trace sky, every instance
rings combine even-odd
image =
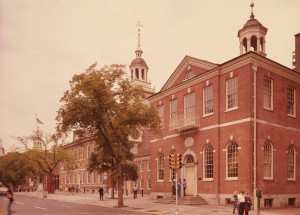
[[[57,111],[62,104],[59,101],[65,91],[69,89],[69,82],[74,74],[81,74],[92,64],[96,62],[99,67],[111,64],[124,64],[128,66],[135,57],[135,50],[137,46],[137,26],[138,20],[144,26],[141,30],[141,45],[143,52],[143,57],[149,68],[148,76],[157,93],[186,55],[191,56],[215,63],[222,63],[239,56],[239,41],[237,37],[238,30],[242,28],[250,16],[251,10],[250,6],[251,0],[105,0],[0,0],[0,138],[7,151],[18,143],[10,136],[29,136],[36,128],[36,115],[44,124],[39,126],[47,133],[55,133]],[[300,32],[300,0],[254,0],[254,15],[268,30],[266,37],[266,52],[268,58],[290,68],[292,67],[292,53],[295,49],[294,35]]]

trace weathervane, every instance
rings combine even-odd
[[[138,21],[138,23],[136,25],[138,28],[138,30],[139,32],[141,27],[146,27],[140,23],[140,21]]]
[[[253,0],[251,0],[251,5],[250,3],[251,11],[251,18],[254,18],[253,11],[254,4]]]
[[[140,23],[140,21],[138,21],[138,23],[136,25],[138,28],[138,43],[137,50],[141,51],[140,38],[140,28],[142,27],[146,27]]]

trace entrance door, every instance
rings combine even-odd
[[[186,161],[184,167],[184,175],[183,179],[186,179],[187,188],[186,191],[186,195],[194,195],[195,191],[195,166],[194,159],[192,155],[188,155],[186,159],[185,159]]]

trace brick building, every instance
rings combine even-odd
[[[223,205],[230,204],[230,198],[235,190],[248,192],[253,198],[257,189],[262,190],[261,207],[275,207],[300,206],[300,162],[298,154],[300,145],[300,47],[300,34],[295,35],[296,45],[294,56],[295,69],[290,69],[266,57],[265,49],[267,29],[254,16],[252,6],[252,12],[250,18],[238,32],[240,48],[240,55],[221,64],[216,64],[189,56],[183,59],[159,92],[149,97],[149,102],[157,109],[161,119],[162,136],[150,136],[151,150],[151,194],[152,198],[171,196],[171,180],[175,173],[169,169],[169,155],[174,152],[182,154],[183,168],[178,171],[178,177],[187,181],[187,195],[199,195],[210,203]]]
[[[136,51],[136,57],[130,64],[130,80],[132,84],[142,86],[147,94],[149,103],[157,108],[162,123],[162,135],[154,136],[145,129],[132,131],[130,138],[135,143],[132,151],[135,155],[134,162],[138,165],[139,177],[137,181],[139,188],[139,192],[148,193],[154,198],[171,196],[172,177],[176,175],[169,167],[169,154],[175,152],[182,154],[183,162],[183,167],[178,173],[178,177],[187,181],[187,195],[199,195],[211,204],[229,205],[232,192],[243,190],[251,195],[253,199],[257,188],[261,190],[263,195],[261,202],[262,207],[275,207],[300,206],[300,188],[299,184],[300,170],[299,152],[300,136],[300,34],[295,35],[295,51],[293,55],[293,69],[288,68],[266,57],[266,38],[267,30],[254,16],[252,6],[252,12],[250,18],[238,32],[240,55],[221,64],[213,63],[186,55],[159,92],[155,93],[148,79],[148,65],[142,57],[142,51],[140,43],[140,29],[138,33],[138,45]],[[76,139],[64,147],[73,151],[77,158],[77,169],[72,172],[60,171],[60,185],[75,184],[89,188],[103,184],[103,175],[86,171],[87,158],[93,147],[93,140],[77,141]],[[134,182],[125,182],[125,187],[130,193]]]

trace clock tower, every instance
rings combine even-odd
[[[141,27],[145,27],[139,23],[139,21],[137,25],[138,29],[138,43],[137,47],[135,51],[136,55],[136,57],[131,63],[129,67],[130,67],[130,83],[133,85],[141,86],[146,94],[148,96],[147,97],[155,93],[155,89],[151,86],[151,83],[148,78],[148,73],[149,69],[145,61],[142,57],[143,52],[141,47],[140,40],[140,31]]]

